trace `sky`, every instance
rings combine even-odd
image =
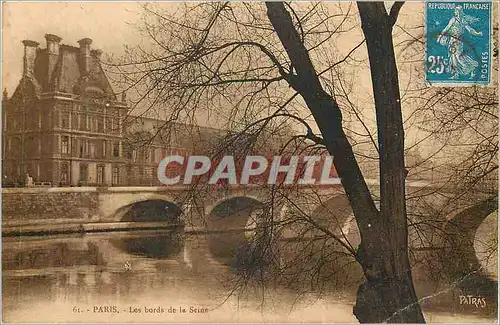
[[[23,49],[22,40],[28,39],[39,42],[41,48],[45,48],[45,34],[54,34],[62,37],[62,44],[78,46],[77,40],[87,37],[93,39],[92,48],[101,49],[106,53],[120,54],[125,44],[134,45],[141,42],[140,34],[130,25],[136,24],[140,16],[140,4],[135,2],[111,3],[84,2],[78,3],[59,2],[55,3],[33,2],[5,2],[3,6],[3,38],[2,42],[3,54],[3,86],[11,95],[21,77],[23,60]]]
[[[3,2],[2,65],[2,87],[7,89],[9,96],[11,96],[21,77],[23,60],[23,49],[22,40],[28,39],[39,42],[41,48],[46,48],[45,34],[54,34],[60,36],[63,44],[78,46],[77,40],[88,37],[94,40],[90,48],[101,49],[106,54],[121,55],[125,45],[132,46],[144,43],[143,39],[134,26],[140,23],[141,13],[141,3],[137,2]],[[368,70],[357,72],[357,79],[356,90],[359,94],[358,99],[363,106],[373,108],[371,93],[371,83]],[[412,19],[416,17],[415,13],[422,9],[422,3],[407,3],[400,14],[400,20]],[[348,35],[349,37],[345,46],[340,46],[339,49],[344,49],[346,54],[358,41]]]
[[[87,37],[93,40],[91,49],[100,49],[104,51],[103,59],[109,54],[118,57],[122,54],[125,44],[131,47],[149,41],[141,37],[135,26],[141,24],[142,3],[138,2],[5,2],[3,6],[3,88],[7,89],[9,96],[12,95],[22,75],[23,57],[24,46],[21,42],[26,39],[40,42],[40,48],[46,48],[45,34],[55,34],[62,38],[61,44],[73,45],[78,47],[77,41]],[[349,44],[345,46],[346,51],[354,46]],[[357,43],[355,37],[351,42]],[[169,6],[167,2],[162,5]]]
[[[3,85],[11,95],[20,78],[22,71],[23,46],[21,41],[27,39],[39,42],[41,48],[45,48],[44,34],[54,34],[62,37],[62,44],[78,46],[77,40],[87,37],[93,39],[92,48],[100,48],[105,53],[119,56],[125,44],[132,46],[141,43],[141,36],[133,26],[140,23],[141,3],[137,2],[21,2],[3,2]]]

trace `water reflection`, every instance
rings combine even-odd
[[[226,300],[234,285],[231,281],[242,265],[233,262],[239,258],[238,250],[222,250],[231,243],[219,244],[220,250],[213,249],[218,240],[231,239],[227,234],[197,235],[187,235],[174,231],[149,232],[124,232],[70,236],[3,238],[3,303],[4,321],[77,321],[81,322],[138,321],[186,322],[191,321],[295,321],[299,319],[304,321],[353,322],[352,309],[354,292],[331,292],[323,295],[319,300],[316,292],[303,293],[297,301],[297,293],[285,288],[269,289],[265,294],[257,289],[254,294],[239,294],[238,298]],[[126,308],[130,306],[178,306],[210,308],[210,317],[196,314],[176,315],[135,315],[123,312],[114,318],[92,312],[92,307],[104,304]],[[88,307],[91,312],[76,316],[71,309],[75,306]],[[447,313],[456,311],[451,306]],[[479,320],[488,321],[483,315]]]
[[[165,234],[157,234],[146,237],[141,236],[126,238],[110,239],[110,242],[116,247],[125,253],[151,258],[162,259],[175,259],[179,257],[182,251],[183,243],[183,238],[181,230],[171,231]]]

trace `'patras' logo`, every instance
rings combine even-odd
[[[479,307],[484,308],[486,307],[486,297],[467,295],[460,295],[459,297],[460,301],[460,305],[466,304],[467,305],[474,305],[479,308]]]

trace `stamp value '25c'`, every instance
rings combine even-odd
[[[463,86],[470,85],[487,85],[491,83],[491,22],[492,2],[455,2],[433,1],[426,3],[426,81],[432,85],[446,86],[457,85]]]

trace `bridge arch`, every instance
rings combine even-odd
[[[151,193],[115,193],[111,194],[107,194],[100,198],[101,202],[102,215],[108,220],[116,222],[125,221],[156,221],[149,218],[135,218],[129,214],[136,208],[148,210],[148,206],[153,210],[159,207],[162,203],[171,208],[176,212],[182,211],[180,207],[176,202],[175,199],[165,194]]]
[[[283,234],[284,239],[281,248],[281,255],[280,264],[296,282],[292,281],[291,285],[301,289],[302,284],[310,281],[309,286],[323,288],[330,288],[336,290],[354,290],[362,276],[362,269],[350,252],[359,245],[360,239],[359,233],[353,213],[346,195],[341,193],[335,193],[335,195],[326,197],[313,196],[303,199],[304,207],[291,206],[285,214]],[[309,280],[313,274],[314,281]]]
[[[205,205],[204,212],[204,216],[209,216],[213,212],[216,207],[230,200],[240,198],[246,198],[259,202],[263,203],[262,197],[259,196],[255,194],[247,193],[232,193],[232,194],[221,197]]]
[[[359,244],[360,240],[356,222],[348,199],[345,194],[339,194],[322,201],[314,208],[310,214],[310,216],[313,220],[315,222],[329,230],[343,241],[347,243],[348,242],[355,247]]]
[[[154,222],[167,221],[176,224],[180,223],[180,218],[182,211],[175,203],[161,199],[152,199],[148,200],[142,200],[121,208],[117,211],[117,215],[121,217],[120,221],[125,222]]]
[[[491,214],[498,212],[498,204],[497,197],[494,197],[480,202],[460,212],[449,219],[444,228],[445,235],[443,248],[443,256],[448,266],[447,271],[450,277],[459,277],[481,269],[481,264],[477,255],[475,248],[476,235],[479,228]]]
[[[483,273],[483,269],[475,247],[477,243],[477,231],[489,216],[498,212],[498,201],[497,196],[484,200],[460,212],[449,219],[444,228],[445,237],[443,243],[442,257],[444,261],[442,265],[447,265],[446,272],[451,279],[461,277],[465,275],[478,272]]]
[[[498,280],[498,256],[497,252],[498,248],[497,240],[498,236],[498,209],[486,217],[477,229],[474,238],[474,250],[483,270],[491,277]]]
[[[208,213],[206,215],[207,224],[209,231],[242,230],[246,228],[250,228],[255,226],[258,218],[260,217],[264,218],[266,204],[256,197],[250,196],[242,196],[234,195],[217,201],[207,209]]]
[[[208,248],[213,258],[220,263],[236,269],[251,267],[256,267],[257,260],[256,256],[259,244],[264,239],[265,228],[258,228],[260,224],[268,219],[268,210],[265,203],[254,197],[244,196],[233,196],[219,200],[209,209],[207,209],[208,213],[205,217],[207,224],[207,229],[211,233],[208,237]]]

